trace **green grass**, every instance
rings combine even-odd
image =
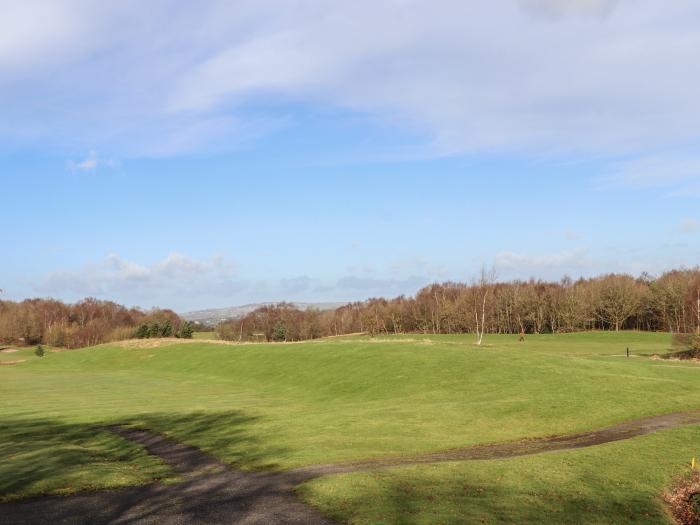
[[[634,355],[668,351],[671,339],[665,334],[625,332],[529,336],[523,344],[513,336],[487,336],[484,347],[473,346],[471,336],[405,336],[378,338],[353,337],[294,344],[221,345],[201,342],[137,349],[108,346],[49,354],[41,360],[29,354],[25,363],[0,367],[0,411],[4,427],[0,437],[0,497],[142,482],[163,475],[162,464],[142,455],[130,460],[110,435],[95,429],[107,422],[128,422],[146,426],[202,448],[243,469],[286,468],[308,464],[445,449],[475,444],[589,430],[624,420],[700,406],[700,366],[690,363],[655,361],[642,357],[622,358],[628,346]],[[319,480],[303,489],[306,497],[330,511],[337,502],[332,493],[341,491],[358,513],[338,516],[368,523],[392,495],[401,476],[414,476],[418,500],[429,487],[440,488],[419,521],[440,522],[429,517],[444,504],[458,516],[470,515],[479,505],[454,495],[454,482],[470,474],[503,490],[513,500],[487,519],[494,521],[523,495],[552,476],[564,495],[577,484],[576,477],[562,478],[554,459],[609,449],[601,448],[507,461],[525,475],[499,474],[505,462],[468,463],[386,471],[369,483],[364,473]],[[680,463],[691,450],[663,449],[661,436],[694,431],[686,428],[613,445],[635,457],[641,447],[665,461],[652,466],[647,485],[636,487],[635,495],[659,510],[658,502],[650,498]],[[74,469],[85,477],[64,474],[61,458],[68,458],[71,445],[88,448]],[[606,480],[637,476],[638,469],[604,467],[598,476]],[[31,456],[33,451],[56,451],[57,460],[36,472],[31,467],[49,453]],[[539,479],[530,470],[529,461],[544,461],[546,469]],[[99,468],[116,468],[121,475],[103,478]],[[602,482],[592,478],[590,490],[602,490]],[[34,428],[21,439],[12,437],[28,426]],[[53,437],[46,445],[39,445],[47,434]],[[67,427],[75,433],[54,430]],[[406,505],[415,498],[409,492]]]
[[[672,477],[688,470],[691,457],[700,453],[700,426],[696,425],[591,448],[497,461],[460,462],[324,477],[306,484],[298,491],[305,499],[339,521],[357,524],[382,524],[413,523],[417,524],[512,523],[591,525],[606,524],[657,524],[671,522],[659,496]]]
[[[204,340],[219,339],[217,332],[213,331],[208,331],[206,332],[194,332],[193,335],[193,339],[202,339]]]

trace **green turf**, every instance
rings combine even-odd
[[[437,450],[474,444],[581,431],[605,426],[619,421],[700,406],[700,365],[652,360],[635,355],[668,351],[671,339],[665,334],[624,332],[529,336],[523,344],[513,336],[487,336],[484,347],[474,347],[471,336],[405,336],[378,338],[354,337],[295,344],[222,345],[200,342],[136,349],[105,345],[95,348],[48,354],[43,360],[28,354],[26,363],[0,367],[0,410],[5,430],[0,433],[0,468],[0,492],[3,496],[137,482],[163,475],[161,464],[140,456],[126,463],[123,454],[109,442],[95,443],[78,464],[87,481],[63,473],[61,457],[70,458],[69,446],[86,447],[84,439],[113,440],[95,429],[97,424],[124,422],[145,425],[202,448],[242,468],[282,468],[324,462]],[[24,454],[38,449],[56,451],[57,460],[40,469],[30,468],[44,457]],[[102,478],[98,466],[134,471],[134,478]],[[28,425],[35,429],[20,440],[12,437]],[[53,429],[66,426],[76,430],[74,436]],[[42,433],[52,435],[51,441],[42,446]],[[634,353],[632,358],[623,357],[627,346]],[[619,446],[635,448],[635,439]],[[319,484],[316,503],[323,493]]]
[[[688,472],[691,457],[700,454],[700,425],[688,427],[584,449],[497,461],[458,462],[324,477],[306,484],[299,489],[300,495],[335,519],[355,524],[422,524],[505,523],[593,525],[604,524],[649,524],[671,523],[660,496],[664,487],[670,485],[674,477]]]
[[[214,331],[209,331],[205,332],[193,332],[193,339],[202,339],[204,340],[219,339],[218,334]]]

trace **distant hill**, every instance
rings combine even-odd
[[[237,306],[194,311],[178,314],[184,319],[188,321],[199,322],[204,324],[215,325],[223,321],[239,318],[244,316],[258,308],[278,304],[278,302],[268,302],[264,303],[255,303]],[[304,310],[312,308],[320,310],[332,310],[348,304],[345,302],[321,302],[317,303],[291,302],[295,307]]]

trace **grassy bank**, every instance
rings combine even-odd
[[[25,363],[0,367],[0,406],[4,426],[0,436],[0,454],[9,459],[0,463],[0,492],[4,497],[96,486],[137,483],[163,474],[162,465],[116,446],[112,437],[96,429],[102,424],[116,422],[140,424],[195,445],[241,468],[285,468],[308,464],[445,449],[476,444],[583,431],[634,418],[700,406],[700,365],[652,360],[637,355],[668,351],[669,335],[625,332],[529,336],[523,344],[512,336],[487,336],[485,347],[474,347],[471,336],[400,336],[380,338],[354,337],[294,344],[225,345],[196,342],[155,347],[131,348],[109,345],[48,355],[40,359],[27,354]],[[314,502],[334,501],[323,492],[345,476],[318,482]],[[73,462],[86,478],[64,474],[64,464]],[[99,474],[101,467],[134,474],[108,477]],[[77,462],[71,460],[71,446],[85,451]],[[653,436],[614,445],[625,449]],[[677,460],[669,456],[669,466],[658,471],[665,476]],[[427,467],[445,470],[446,480],[455,467]],[[44,463],[45,454],[58,459]],[[628,346],[634,357],[623,357]],[[76,428],[73,433],[55,428]]]

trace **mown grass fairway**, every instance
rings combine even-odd
[[[402,336],[381,338],[353,337],[294,344],[225,345],[198,341],[163,346],[125,347],[114,345],[49,354],[40,359],[23,350],[23,364],[0,366],[0,496],[6,500],[44,492],[66,492],[83,488],[132,484],[167,475],[163,464],[98,427],[107,423],[123,422],[141,425],[198,447],[244,469],[283,468],[371,457],[406,454],[595,429],[624,420],[700,407],[700,365],[623,356],[628,346],[634,355],[668,351],[670,339],[666,334],[616,333],[580,334],[529,336],[523,344],[513,336],[487,336],[485,347],[475,347],[470,336]],[[662,487],[696,455],[700,456],[700,424],[588,449],[508,460],[442,464],[321,478],[302,487],[306,498],[336,517],[360,523],[380,522],[457,523],[485,518],[486,522],[656,523],[665,519],[658,495]],[[585,511],[585,520],[570,514]]]

